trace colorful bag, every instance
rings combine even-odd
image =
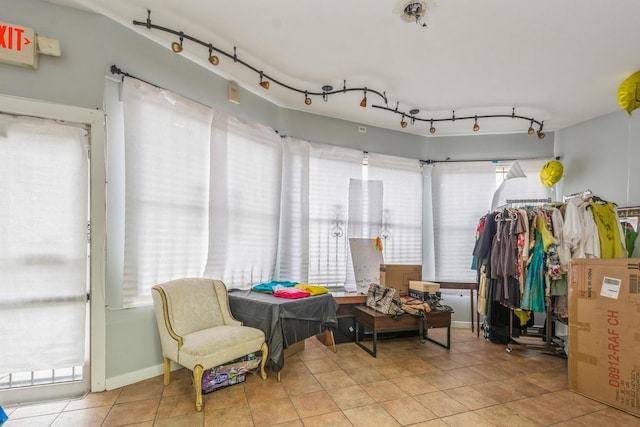
[[[371,284],[368,290],[366,305],[371,308],[381,313],[398,317],[406,313],[402,309],[402,304],[397,289],[382,287],[376,284]]]

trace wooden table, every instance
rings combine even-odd
[[[356,340],[356,344],[362,348],[374,357],[377,357],[377,340],[379,332],[397,332],[404,331],[419,330],[419,337],[431,342],[450,350],[451,316],[452,312],[439,312],[433,311],[427,314],[425,318],[406,314],[397,318],[393,316],[384,314],[365,306],[357,306],[354,310],[355,315],[354,322]],[[433,339],[428,336],[428,330],[432,328],[442,328],[447,327],[447,337],[446,344]],[[360,339],[360,325],[373,331],[373,348],[370,349],[365,346]]]

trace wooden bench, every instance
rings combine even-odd
[[[377,357],[377,347],[378,333],[418,330],[420,337],[439,345],[450,350],[450,338],[451,312],[432,312],[427,315],[425,320],[421,317],[406,314],[398,318],[384,314],[365,306],[355,306],[354,313],[355,340],[356,344],[373,356]],[[439,342],[428,337],[428,329],[447,327],[447,339],[446,344]],[[373,344],[371,349],[365,346],[360,338],[360,326],[363,325],[363,335],[367,328],[373,332]]]

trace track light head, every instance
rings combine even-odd
[[[479,131],[480,128],[477,122],[477,115],[474,120],[475,120],[474,122],[473,131],[475,132]]]
[[[436,132],[436,128],[433,125],[433,120],[431,120],[430,125],[429,133],[434,134]]]
[[[546,134],[540,131],[538,131],[537,134],[539,139],[541,139],[541,140],[545,138]]]
[[[307,92],[305,92],[305,99],[304,101],[306,105],[311,105],[312,103],[312,101],[310,97],[309,99]]]
[[[360,106],[364,108],[367,106],[366,87],[364,91],[364,96],[360,103]]]
[[[178,53],[182,52],[183,48],[183,45],[184,35],[181,31],[179,34],[179,42],[172,42],[171,44],[171,48],[173,52]]]
[[[263,74],[264,73],[260,72],[260,86],[261,86],[266,90],[268,90],[270,85],[269,82],[270,81],[264,80],[263,82]]]
[[[404,118],[405,118],[405,116],[403,113],[402,118],[400,124],[402,128],[406,128],[407,127],[407,123]]]
[[[178,53],[182,52],[183,48],[182,43],[182,41],[178,42],[172,42],[171,47],[171,49],[174,51],[172,52]]]
[[[533,120],[531,120],[530,125],[530,126],[527,131],[529,135],[533,134],[535,131],[533,127]]]
[[[212,56],[209,56],[208,60],[211,64],[215,66],[219,65],[219,57],[215,55],[210,55]]]

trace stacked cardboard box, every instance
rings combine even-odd
[[[573,259],[570,263],[569,318],[569,389],[593,399],[636,415],[640,415],[640,364],[638,356],[640,352],[640,341],[637,336],[640,323],[640,295],[639,291],[640,259]]]
[[[440,284],[432,282],[422,281],[413,281],[413,280],[409,282],[409,296],[415,298],[419,299],[423,301],[428,301],[430,295],[434,295],[438,292],[440,292]]]
[[[383,286],[397,289],[400,296],[407,296],[409,291],[409,281],[420,281],[422,278],[422,265],[382,264],[380,264],[380,285]]]

